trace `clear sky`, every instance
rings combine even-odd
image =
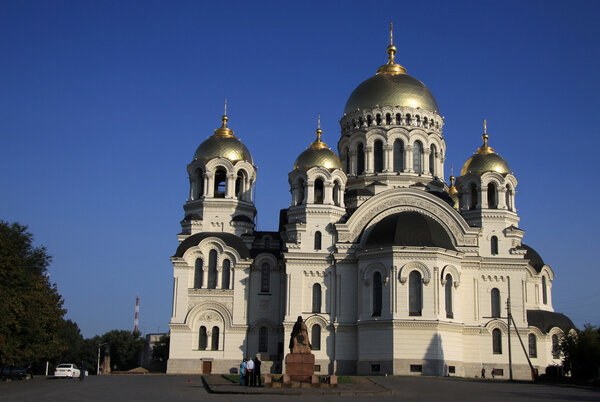
[[[173,268],[168,257],[174,254],[189,183],[186,170],[197,146],[220,125],[224,99],[228,98],[230,125],[251,151],[258,169],[256,196],[259,230],[277,230],[278,210],[290,205],[288,175],[298,154],[312,142],[318,113],[322,116],[323,140],[336,150],[344,104],[354,88],[386,62],[389,22],[395,22],[396,60],[432,90],[445,117],[446,179],[453,163],[455,174],[481,143],[482,121],[487,118],[491,146],[508,161],[519,182],[515,201],[525,233],[524,242],[534,247],[557,274],[552,290],[555,310],[569,315],[577,325],[600,324],[600,267],[597,248],[599,187],[595,183],[599,145],[598,132],[600,51],[600,1],[505,1],[284,2],[119,1],[0,1],[0,219],[25,223],[54,258],[49,270],[66,302],[67,317],[77,322],[85,336],[132,328],[136,293],[141,296],[140,329],[145,333],[168,330],[171,309]]]

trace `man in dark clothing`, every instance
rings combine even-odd
[[[256,355],[253,361],[254,361],[254,369],[253,373],[254,377],[253,385],[261,387],[261,362],[258,357],[258,355]]]
[[[80,381],[84,381],[85,376],[85,372],[86,368],[85,363],[86,362],[82,361],[80,367]]]

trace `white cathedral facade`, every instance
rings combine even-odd
[[[508,349],[507,302],[510,297],[511,313],[524,347],[512,326],[510,330],[514,378],[531,378],[529,361],[542,374],[547,366],[562,364],[557,347],[560,337],[574,325],[567,317],[552,310],[553,271],[532,248],[524,244],[516,206],[517,179],[506,161],[489,146],[486,128],[482,146],[466,161],[458,178],[451,177],[448,186],[443,178],[446,144],[442,132],[444,123],[431,90],[395,62],[395,45],[388,45],[389,61],[351,93],[340,121],[341,129],[337,155],[322,140],[319,128],[314,142],[299,155],[289,175],[291,203],[281,214],[278,231],[255,231],[256,212],[252,194],[258,174],[250,152],[228,126],[228,117],[223,115],[222,126],[200,145],[187,169],[191,184],[177,250],[171,259],[174,267],[173,303],[168,373],[234,373],[243,358],[260,355],[265,372],[281,373],[291,330],[299,315],[306,321],[318,374],[372,374],[480,376],[482,368],[494,370],[499,378],[508,378]]]

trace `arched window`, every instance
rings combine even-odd
[[[197,199],[201,198],[204,194],[204,174],[202,170],[203,169],[198,168],[196,171],[195,175],[197,183],[196,190],[195,199]]]
[[[393,165],[394,163],[393,170],[396,172],[402,172],[404,169],[404,145],[403,141],[398,139],[394,141],[393,150]]]
[[[322,236],[320,231],[316,231],[318,232],[315,232],[314,245],[314,249],[317,250],[321,250],[322,244]]]
[[[215,173],[214,180],[214,198],[224,198],[226,194],[226,190],[227,180],[226,171],[222,168],[218,168]]]
[[[400,113],[397,113],[395,117],[396,119],[396,125],[400,125],[401,123],[401,117]]]
[[[311,349],[314,350],[319,350],[321,349],[320,344],[321,346],[321,327],[317,324],[313,325],[313,326],[311,330]]]
[[[392,123],[391,115],[392,114],[388,113],[386,115],[386,125],[391,125]]]
[[[297,205],[303,204],[304,203],[305,193],[305,184],[303,180],[299,178],[297,187],[298,194]]]
[[[535,335],[534,334],[530,334],[528,335],[529,347],[529,357],[534,358],[538,357],[537,356],[537,340]]]
[[[206,350],[207,346],[207,331],[205,326],[201,326],[199,332],[199,338],[198,349],[201,350]]]
[[[547,303],[547,292],[546,277],[544,276],[542,276],[542,288],[543,304],[546,305]]]
[[[417,173],[423,173],[422,168],[423,146],[420,141],[415,141],[415,142],[413,146],[413,170]]]
[[[324,198],[324,187],[323,180],[321,179],[317,179],[314,183],[314,203],[317,204],[323,204]]]
[[[263,263],[261,267],[261,292],[269,292],[270,290],[270,267],[268,263]]]
[[[345,164],[346,170],[345,168],[345,173],[350,174],[350,158],[349,149],[346,147],[344,151],[345,159]]]
[[[497,207],[496,187],[495,183],[489,183],[487,189],[488,208],[494,209],[498,208]]]
[[[258,352],[268,352],[268,329],[265,327],[261,327],[259,330],[258,348]]]
[[[446,275],[445,291],[446,313],[446,317],[449,318],[453,318],[452,292],[452,288],[453,284],[452,276],[449,274]]]
[[[198,289],[202,287],[203,273],[202,267],[203,263],[202,259],[198,258],[195,262],[194,277],[194,288]]]
[[[374,168],[375,172],[382,172],[383,170],[383,145],[382,141],[378,140],[377,139],[374,143]]]
[[[341,205],[340,200],[340,193],[341,193],[340,189],[340,185],[338,181],[337,180],[334,182],[333,193],[333,197],[334,205],[339,206]]]
[[[222,273],[222,281],[221,288],[224,289],[229,289],[230,281],[230,260],[226,258],[223,262]]]
[[[372,119],[371,115],[367,115],[367,125],[369,128],[372,124]]]
[[[429,161],[429,172],[431,175],[435,175],[436,166],[435,165],[437,151],[436,147],[433,143],[430,148]]]
[[[493,318],[499,318],[500,316],[500,293],[499,289],[495,288],[494,287],[491,291],[491,314]]]
[[[210,289],[214,289],[216,288],[217,276],[217,253],[214,249],[210,251],[209,256],[208,279],[208,284],[207,288]]]
[[[502,335],[500,329],[497,328],[492,331],[493,352],[495,354],[502,354]]]
[[[513,210],[512,203],[512,190],[510,186],[511,185],[507,185],[505,194],[506,202],[507,209],[511,211]]]
[[[241,201],[244,197],[245,187],[245,183],[246,179],[245,174],[243,170],[239,170],[241,171],[238,171],[237,177],[235,185],[235,191],[236,197]]]
[[[414,270],[410,273],[409,278],[409,316],[422,316],[422,279],[421,275],[419,271]]]
[[[373,305],[373,311],[372,316],[381,316],[382,306],[382,278],[380,272],[375,272],[373,276],[373,297],[372,301]]]
[[[212,328],[211,341],[211,350],[219,350],[219,327],[215,326]]]
[[[313,283],[312,294],[312,312],[315,313],[320,313],[321,311],[321,306],[322,296],[321,285],[317,283],[315,283],[314,285]]]
[[[560,358],[560,352],[559,339],[557,335],[555,334],[553,334],[551,340],[552,338],[552,355],[554,359],[556,359]]]
[[[378,114],[376,116],[376,125],[379,126],[380,126],[382,121],[381,116],[382,115]]]
[[[478,200],[477,187],[475,183],[471,183],[470,188],[470,196],[471,200],[470,205],[470,209],[475,209],[477,208]]]
[[[491,239],[491,254],[493,255],[497,255],[498,253],[498,239],[496,236],[492,236]]]
[[[364,147],[362,143],[359,143],[357,147],[356,158],[357,156],[357,172],[355,172],[359,175],[364,173],[365,167],[365,162]]]

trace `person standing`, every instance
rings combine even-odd
[[[248,382],[245,384],[248,386],[254,386],[254,363],[252,359],[248,359],[247,362],[246,366],[246,370],[248,374]]]
[[[80,367],[80,381],[84,381],[85,375],[86,365],[85,367],[85,362],[82,360]]]
[[[261,383],[261,362],[259,359],[258,355],[256,355],[253,361],[254,365],[254,378],[253,385],[256,386],[262,386]]]
[[[482,367],[481,372],[481,378],[484,379],[485,379],[485,369],[486,368]]]
[[[245,382],[246,363],[245,359],[243,359],[241,364],[240,365],[240,374],[239,381],[240,385],[243,385]]]

